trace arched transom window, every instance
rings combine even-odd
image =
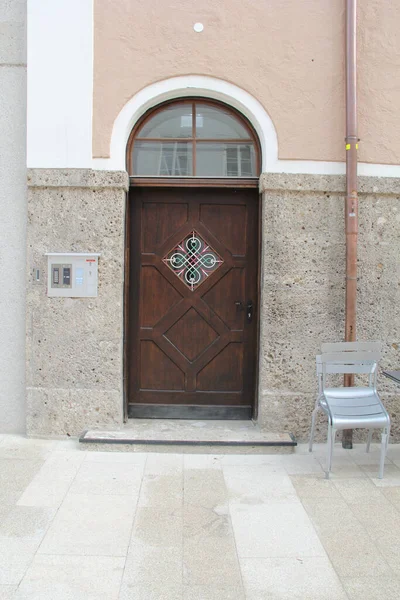
[[[225,105],[198,99],[177,101],[163,105],[147,114],[132,132],[128,150],[128,162],[130,175],[141,177],[220,177],[249,178],[259,176],[259,157],[257,137],[248,122],[235,111]]]

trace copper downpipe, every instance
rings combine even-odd
[[[357,0],[346,0],[346,136],[345,140],[346,148],[346,188],[345,211],[346,259],[346,288],[345,311],[345,341],[356,341],[356,311],[357,289],[357,249],[358,227],[358,201],[357,178],[357,152],[358,148],[357,115],[356,49],[356,18]],[[344,448],[352,448],[352,430],[344,430],[342,444]],[[354,384],[354,376],[346,375],[344,382],[344,386],[350,386]]]

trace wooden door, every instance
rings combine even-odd
[[[130,194],[130,255],[127,371],[128,379],[128,416],[135,417],[208,418],[250,418],[254,406],[257,354],[258,270],[258,194],[256,189],[239,189],[132,188]]]

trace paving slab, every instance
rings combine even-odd
[[[389,486],[391,487],[381,488],[379,490],[399,511],[400,509],[400,486]]]
[[[245,596],[242,587],[222,587],[208,586],[183,586],[183,600],[245,600]]]
[[[378,575],[383,575],[390,572],[388,562],[378,546],[371,538],[370,532],[358,518],[358,505],[347,505],[343,499],[318,499],[314,501],[308,499],[303,503],[314,524],[318,536],[338,575],[344,577],[366,576],[372,572]],[[374,509],[372,504],[366,504],[369,510]]]
[[[224,536],[205,535],[198,537],[185,538],[184,545],[183,568],[183,580],[184,584],[189,586],[198,585],[210,585],[222,588],[232,586],[241,586],[241,574],[234,541],[233,536]]]
[[[323,498],[310,499],[303,499],[303,504],[316,529],[317,533],[320,534],[327,532],[328,534],[337,532],[339,529],[341,533],[348,528],[353,528],[357,525],[360,529],[361,526],[350,507],[343,498],[335,498],[331,499]]]
[[[299,499],[292,483],[284,468],[280,466],[267,465],[251,466],[247,466],[223,467],[223,473],[229,493],[229,498],[230,504],[263,504],[269,502],[293,502],[298,503]]]
[[[368,454],[365,449],[365,445],[359,446],[356,445],[355,449],[349,451],[351,460],[359,466],[363,467],[370,466],[378,470],[380,462],[380,445],[375,446],[371,444],[371,448]],[[388,451],[388,454],[385,459],[385,465],[393,464],[393,461],[391,460],[390,451]]]
[[[27,486],[32,480],[43,465],[43,461],[39,460],[21,460],[17,458],[0,458],[0,504],[13,505],[17,502]]]
[[[384,496],[381,490],[377,488],[369,478],[344,478],[333,481],[335,487],[343,498],[348,504],[357,504],[361,502],[373,504],[380,502]]]
[[[398,600],[399,596],[400,582],[400,578],[390,574],[384,577],[366,577],[344,578],[342,581],[343,585],[349,599],[350,600]]]
[[[231,505],[230,510],[239,558],[265,557],[264,558],[277,556],[284,557],[309,557],[324,556],[325,552],[310,520],[302,505],[291,502],[279,502],[265,505]]]
[[[121,558],[98,556],[63,556],[37,555],[28,570],[19,587],[14,600],[118,600],[121,581],[125,560]]]
[[[332,480],[326,480],[322,474],[302,475],[292,476],[291,480],[298,495],[301,499],[310,498],[308,499],[323,498],[330,498],[332,499],[341,497],[339,492]]]
[[[385,467],[384,474],[384,478],[380,479],[378,477],[378,469],[373,467],[370,465],[362,467],[366,474],[377,487],[400,487],[400,468],[393,464]]]
[[[28,567],[32,561],[39,544],[38,540],[29,540],[4,536],[0,536],[0,585],[18,585],[22,579]]]
[[[137,497],[141,486],[143,470],[143,465],[106,462],[84,462],[79,468],[69,489],[70,494],[113,495]]]
[[[221,466],[247,466],[266,465],[281,466],[281,458],[286,454],[272,454],[242,453],[240,454],[235,454],[217,455],[220,462]]]
[[[398,536],[400,540],[400,512],[382,495],[382,499],[371,502],[359,502],[350,506],[356,518],[363,526],[373,540],[378,540],[390,536]]]
[[[130,546],[125,566],[123,580],[124,584],[130,584],[134,585],[143,584],[165,585],[167,587],[181,586],[183,579],[183,547],[170,547],[167,552],[164,547],[153,546],[137,543],[133,541]]]
[[[0,458],[7,458],[33,460],[45,459],[56,449],[58,442],[54,440],[34,439],[18,435],[12,435],[10,434],[5,436],[0,442]]]
[[[182,508],[168,507],[146,507],[137,507],[136,515],[132,532],[131,545],[140,544],[145,546],[162,548],[166,551],[171,548],[182,548],[183,538],[183,517]]]
[[[320,473],[324,470],[317,458],[311,454],[307,455],[297,455],[293,454],[291,455],[283,455],[279,457],[279,463],[285,470],[288,475],[306,474],[315,473]]]
[[[8,504],[0,503],[0,523],[4,522],[3,521],[11,510],[12,510],[13,506],[13,504]]]
[[[55,510],[46,508],[26,507],[14,506],[0,523],[0,584],[19,584],[25,572],[32,560],[55,514]]]
[[[340,581],[328,559],[324,557],[306,558],[294,557],[290,558],[242,559],[241,564],[246,595],[246,600],[299,600],[347,600],[347,596]]]
[[[17,589],[17,586],[11,585],[0,585],[0,600],[13,600],[15,597],[15,593]]]
[[[233,535],[231,522],[228,505],[221,504],[211,508],[195,505],[184,505],[184,540],[189,540],[196,539],[200,545],[203,538],[229,538],[233,541]]]
[[[222,461],[225,457],[224,455],[202,454],[188,454],[184,456],[184,469],[221,469]]]
[[[333,480],[345,478],[365,478],[366,474],[362,467],[351,462],[346,460],[343,464],[335,464],[332,468],[332,470],[329,476],[330,479]],[[322,468],[325,473],[326,467],[326,463],[321,461]]]
[[[134,453],[114,452],[110,452],[99,451],[95,452],[86,452],[84,458],[85,462],[98,462],[113,463],[134,464],[139,465],[144,467],[147,459],[147,453]]]
[[[139,501],[139,507],[161,507],[173,509],[176,508],[181,508],[183,503],[183,473],[167,473],[164,475],[158,475],[148,474],[144,475],[141,486]]]
[[[125,557],[127,552],[132,524],[136,508],[137,500],[129,496],[85,494],[68,494],[60,508],[47,533],[39,549],[39,554],[53,554],[107,556]]]
[[[7,515],[0,523],[0,536],[9,538],[24,539],[35,541],[39,544],[42,540],[52,521],[56,513],[55,509],[39,507],[14,506]]]
[[[394,531],[387,535],[379,538],[375,540],[375,544],[384,558],[386,562],[391,568],[391,572],[400,577],[400,543],[399,534],[398,530],[394,529]],[[377,576],[383,573],[376,573],[375,571],[374,575]],[[370,573],[366,574],[370,576]]]
[[[33,506],[58,508],[61,504],[75,477],[81,464],[85,457],[78,452],[66,451],[68,452],[55,452],[47,459],[18,500],[18,504],[22,506]]]
[[[374,444],[365,460],[365,445],[356,445],[353,451],[344,450],[336,443],[333,478],[325,481],[323,470],[326,446],[320,443],[311,455],[306,445],[300,445],[292,455],[257,453],[248,448],[245,453],[218,452],[204,446],[200,454],[184,450],[163,452],[83,452],[74,440],[33,440],[4,435],[0,440],[3,456],[0,460],[0,600],[76,600],[109,598],[113,600],[254,600],[326,600],[397,599],[400,577],[400,468],[388,459],[384,480],[376,479],[380,445]],[[390,457],[400,464],[400,447],[390,447]]]
[[[319,532],[319,537],[337,573],[341,577],[348,577],[367,576],[373,573],[377,576],[383,576],[392,572],[385,556],[371,538],[368,533],[360,524],[355,523],[350,527],[342,527],[338,526],[329,530],[323,530]]]
[[[182,473],[184,457],[181,453],[176,454],[176,453],[152,453],[148,454],[145,469],[145,475],[163,475],[173,473]]]
[[[227,504],[229,497],[224,475],[221,470],[209,469],[210,470],[202,469],[186,469],[184,473],[184,501],[185,505],[193,505],[200,506],[204,508],[213,508]]]
[[[136,585],[123,583],[120,592],[119,600],[182,600],[183,595],[182,586],[180,585],[173,586],[148,584],[140,584]]]

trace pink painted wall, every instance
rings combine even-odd
[[[280,159],[327,160],[344,160],[344,0],[196,0],[95,0],[93,152],[95,157],[108,157],[113,123],[120,110],[133,95],[151,83],[175,76],[192,74],[213,76],[231,82],[249,92],[265,107],[277,129]],[[400,4],[392,0],[364,0],[359,2],[359,133],[361,140],[359,156],[361,161],[393,164],[400,163],[400,79],[398,75],[400,63]],[[193,24],[198,21],[204,23],[204,31],[200,34],[193,32]]]

